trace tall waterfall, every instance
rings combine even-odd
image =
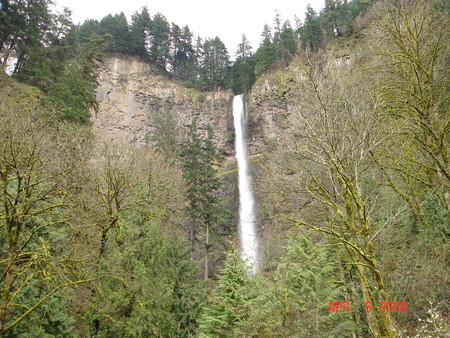
[[[258,270],[259,257],[258,256],[258,240],[255,222],[256,220],[254,210],[254,197],[251,188],[251,178],[248,167],[246,135],[246,109],[243,95],[234,96],[233,105],[233,112],[235,131],[235,146],[238,169],[239,195],[239,235],[241,246],[242,254],[250,270],[254,272]]]

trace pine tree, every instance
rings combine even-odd
[[[16,60],[13,73],[18,73],[28,60],[30,55],[34,53],[39,49],[48,44],[55,18],[50,11],[51,0],[21,1],[13,0],[15,1],[2,1],[0,9],[0,38],[1,62],[5,70],[8,66],[8,60],[13,54],[16,58]]]
[[[209,303],[205,308],[200,323],[200,334],[207,336],[231,337],[238,326],[248,318],[248,293],[246,289],[249,278],[245,264],[239,255],[236,251],[230,251],[227,255],[222,269],[221,270],[218,284],[213,294]]]
[[[318,16],[314,9],[308,4],[307,9],[305,16],[305,21],[303,26],[300,31],[300,34],[303,48],[307,47],[315,51],[318,49],[318,45],[323,39],[323,33],[321,27],[320,21]]]
[[[297,42],[295,38],[294,31],[289,21],[287,19],[283,25],[280,41],[281,45],[281,55],[284,59],[287,66],[292,58],[297,49]]]
[[[177,24],[173,23],[172,22],[170,35],[171,43],[171,56],[170,61],[171,67],[170,71],[176,76],[178,75],[178,70],[179,66],[182,61],[182,48],[183,50],[181,39],[181,29]]]
[[[351,336],[351,313],[328,313],[328,302],[333,301],[346,301],[342,288],[339,283],[333,283],[336,278],[337,267],[329,263],[334,259],[333,251],[318,244],[313,244],[306,234],[290,234],[284,254],[281,258],[274,272],[269,272],[259,280],[247,292],[249,299],[249,306],[248,317],[240,325],[239,332],[241,336],[326,337],[333,336],[335,331],[344,337]]]
[[[202,53],[203,51],[201,66],[201,77],[204,89],[216,89],[220,87],[227,87],[229,82],[228,73],[229,66],[230,64],[228,52],[225,46],[219,37],[212,39],[207,39],[202,46]]]
[[[170,59],[170,27],[169,23],[163,14],[157,13],[153,18],[150,31],[150,44],[149,53],[150,61],[152,62],[163,70],[166,70],[166,67]]]
[[[147,47],[148,47],[151,24],[152,24],[150,15],[146,6],[141,8],[141,12],[135,12],[132,16],[131,24],[130,29],[130,49],[131,53],[145,59],[149,58]]]
[[[113,15],[109,14],[100,21],[99,26],[99,30],[100,35],[110,35],[111,39],[107,48],[106,51],[111,52],[122,53],[126,54],[130,52],[130,38],[131,38],[126,17],[122,11],[120,14]]]
[[[60,118],[71,121],[82,123],[88,123],[91,109],[98,110],[98,104],[94,92],[98,85],[97,80],[97,63],[103,61],[104,54],[102,52],[106,45],[106,37],[93,36],[89,43],[83,45],[79,54],[73,59],[66,62],[64,70],[48,91],[48,97],[44,99],[55,107],[55,115]]]
[[[161,151],[167,156],[171,158],[177,158],[179,153],[177,141],[177,131],[174,120],[172,111],[168,107],[164,107],[156,112],[153,117],[154,128],[150,139],[159,150]]]
[[[100,33],[100,25],[99,21],[91,19],[87,19],[78,27],[78,31],[77,38],[79,43],[84,43],[88,42],[90,38],[94,35],[99,35]]]
[[[254,56],[255,62],[255,75],[258,76],[265,72],[274,61],[276,58],[276,51],[275,46],[272,41],[273,40],[271,30],[269,25],[265,24],[264,29],[261,35],[262,39],[260,46]]]
[[[323,27],[328,35],[336,35],[341,36],[345,33],[350,32],[354,17],[352,11],[356,4],[349,4],[345,3],[340,0],[325,0],[325,6],[321,14],[322,23]]]
[[[71,12],[66,7],[63,12],[54,17],[54,21],[52,25],[51,29],[48,33],[47,42],[45,46],[37,46],[31,50],[26,61],[21,68],[17,76],[20,80],[37,87],[47,93],[64,70],[64,65],[72,58],[78,49],[77,40],[77,32],[71,19]]]
[[[181,33],[181,47],[176,58],[179,64],[178,67],[178,76],[183,80],[195,80],[198,73],[198,66],[196,60],[196,53],[192,43],[193,35],[188,26],[183,26]]]
[[[252,48],[245,34],[243,34],[241,43],[238,46],[236,53],[236,60],[233,65],[232,76],[233,74],[233,89],[235,94],[240,93],[246,93],[251,87],[254,82],[255,78],[254,73],[255,75],[254,69],[255,65],[252,56]]]
[[[184,160],[184,168],[185,176],[188,186],[188,197],[189,203],[188,212],[192,221],[192,225],[190,231],[190,237],[192,246],[200,231],[204,236],[205,263],[204,274],[206,280],[209,276],[209,255],[213,246],[212,236],[224,222],[224,218],[226,214],[219,197],[219,193],[222,187],[222,183],[217,174],[218,172],[217,167],[219,158],[219,154],[213,142],[213,131],[211,126],[207,126],[207,138],[203,141],[199,135],[197,129],[196,118],[191,123],[188,135],[188,139],[185,143],[182,152]]]

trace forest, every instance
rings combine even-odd
[[[74,25],[69,8],[56,14],[51,0],[0,0],[0,302],[0,337],[446,337],[449,333],[450,148],[449,37],[449,0],[326,0],[319,14],[309,5],[303,19],[292,23],[276,12],[272,24],[263,26],[260,45],[254,50],[244,33],[233,58],[219,37],[203,38],[143,6],[128,19],[123,12]],[[211,91],[245,95],[248,106],[248,138],[260,148],[249,156],[264,258],[258,271],[250,273],[237,244],[236,164],[225,161],[215,139],[218,132],[209,125],[203,130],[195,117],[182,133],[175,126],[169,100],[153,118],[154,128],[145,147],[100,138],[92,129],[92,119],[101,109],[97,94],[101,65],[113,54],[147,63],[167,81],[190,89],[203,101]],[[233,142],[235,134],[227,132],[228,142]]]

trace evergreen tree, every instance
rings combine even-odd
[[[162,14],[158,13],[153,17],[150,32],[150,42],[149,55],[150,61],[159,67],[163,70],[167,70],[166,67],[170,59],[170,26],[166,18]]]
[[[213,245],[213,236],[224,222],[224,218],[226,214],[225,210],[222,206],[219,196],[222,184],[217,174],[218,173],[217,166],[219,158],[219,154],[213,142],[213,131],[211,126],[207,126],[207,138],[203,141],[199,135],[197,129],[196,118],[191,123],[188,135],[188,139],[185,143],[182,152],[184,160],[184,168],[185,176],[188,186],[187,194],[189,202],[188,212],[192,221],[192,225],[190,231],[190,235],[192,246],[201,229],[204,239],[205,260],[204,279],[209,278],[209,254]]]
[[[333,251],[327,249],[319,244],[313,244],[305,234],[290,234],[285,251],[278,264],[275,272],[269,272],[252,287],[253,292],[249,292],[248,316],[245,321],[240,324],[239,333],[244,336],[276,336],[325,337],[334,336],[334,332],[339,332],[340,336],[346,337],[351,335],[352,330],[351,313],[328,313],[328,303],[336,299],[340,301],[346,300],[342,286],[338,283],[334,283],[338,270],[335,265],[330,264],[334,257]],[[356,308],[351,310],[357,312]]]
[[[199,280],[198,275],[198,268],[196,263],[190,258],[188,246],[180,246],[180,241],[176,239],[171,242],[172,248],[169,259],[175,270],[175,279],[173,285],[173,292],[174,300],[172,308],[174,313],[177,326],[177,337],[190,337],[195,336],[198,332],[200,318],[206,295],[206,289],[203,281]]]
[[[210,301],[205,308],[200,323],[200,334],[207,336],[228,337],[235,336],[236,328],[247,319],[249,311],[248,293],[246,288],[248,285],[249,276],[244,262],[236,251],[230,251],[227,255],[220,273],[218,285],[215,289]]]
[[[107,48],[106,51],[111,52],[123,53],[126,54],[130,52],[130,39],[131,37],[127,21],[125,14],[122,12],[113,16],[114,15],[109,14],[100,21],[99,26],[99,30],[100,35],[110,35],[111,39]]]
[[[202,54],[201,71],[202,89],[216,89],[220,87],[227,87],[229,81],[228,72],[230,64],[228,52],[222,41],[217,37],[213,39],[208,39],[203,43],[202,48],[203,56]]]
[[[151,138],[151,140],[157,148],[163,152],[167,157],[174,158],[178,158],[179,151],[177,141],[177,131],[174,120],[172,112],[169,107],[164,107],[156,112],[153,117],[154,129]]]
[[[77,36],[79,43],[87,43],[92,36],[96,35],[100,35],[100,23],[96,20],[90,19],[86,19],[79,27]]]
[[[170,36],[171,40],[171,67],[170,71],[176,76],[178,75],[178,69],[181,62],[182,64],[182,52],[183,48],[181,38],[181,28],[177,25],[173,23],[172,22],[171,28],[171,32]]]
[[[131,36],[130,47],[131,53],[145,59],[149,59],[148,50],[149,38],[150,34],[151,24],[151,19],[150,15],[146,6],[141,8],[141,12],[135,12],[132,16],[130,30],[130,38]]]
[[[276,58],[276,53],[275,46],[272,41],[272,37],[271,30],[269,25],[265,24],[264,29],[261,35],[262,39],[260,46],[254,56],[255,62],[255,75],[258,76],[265,72],[274,61]]]
[[[341,36],[345,33],[348,33],[351,29],[353,21],[353,16],[350,7],[347,3],[340,0],[325,0],[325,6],[321,14],[321,18],[323,27],[328,35],[336,35]]]
[[[280,39],[281,51],[281,55],[284,59],[287,66],[292,58],[297,49],[297,42],[295,38],[294,31],[291,26],[290,22],[287,19],[283,25],[283,26]]]
[[[181,48],[178,53],[176,57],[178,64],[179,62],[178,71],[178,75],[180,79],[187,80],[195,80],[198,73],[198,67],[195,55],[195,50],[192,43],[193,35],[188,26],[183,26],[181,33]]]
[[[30,55],[36,53],[36,51],[44,46],[48,45],[55,19],[50,10],[51,0],[21,1],[15,0],[13,1],[2,1],[0,11],[0,40],[1,62],[6,71],[9,58],[14,55],[16,60],[13,72],[17,74],[28,60]]]
[[[245,34],[242,34],[242,38],[241,42],[238,46],[236,53],[236,57],[245,59],[246,58],[250,58],[252,55],[252,47]]]
[[[319,244],[313,244],[307,236],[295,234],[289,238],[285,253],[277,269],[277,276],[278,290],[281,299],[283,292],[285,296],[283,308],[289,307],[289,311],[284,313],[281,321],[287,330],[292,334],[319,336],[328,336],[339,326],[338,332],[345,337],[344,332],[351,333],[351,313],[343,313],[337,314],[328,312],[328,303],[336,299],[343,301],[346,300],[343,291],[342,285],[333,283],[332,280],[338,280],[338,271],[337,266],[330,264],[330,257],[334,256],[332,251],[328,250]]]
[[[183,80],[189,80],[194,81],[196,80],[197,68],[194,48],[192,44],[192,38],[193,36],[188,26],[181,28],[172,22],[171,37],[171,70],[176,77]]]
[[[300,34],[303,48],[307,47],[315,51],[318,49],[318,45],[323,39],[323,33],[321,27],[320,20],[317,14],[313,8],[308,4],[307,9],[305,16],[305,21],[300,31]]]
[[[273,43],[278,47],[279,47],[281,38],[282,26],[282,20],[280,12],[277,9],[275,12],[274,24],[274,28]]]
[[[63,12],[55,17],[51,31],[48,32],[48,41],[47,45],[38,47],[30,51],[27,62],[23,64],[17,76],[20,80],[37,87],[47,93],[54,83],[63,72],[65,63],[72,59],[78,48],[77,41],[77,32],[71,20],[71,13],[66,7]]]
[[[106,45],[106,37],[94,36],[89,43],[85,44],[78,55],[73,59],[67,61],[64,70],[48,91],[48,97],[44,99],[53,105],[55,111],[55,115],[60,118],[67,120],[81,123],[85,123],[89,122],[90,112],[91,109],[98,110],[98,103],[95,97],[95,90],[98,86],[97,79],[97,63],[103,61],[104,54],[102,52]]]
[[[233,90],[235,94],[242,93],[246,93],[251,87],[255,80],[254,64],[254,60],[252,57],[252,48],[249,42],[244,33],[242,36],[242,42],[238,46],[236,53],[236,60],[233,65],[232,73],[233,79]]]

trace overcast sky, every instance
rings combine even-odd
[[[215,0],[121,0],[56,0],[57,8],[68,7],[72,10],[72,17],[75,23],[81,23],[86,19],[94,19],[99,20],[109,14],[116,14],[123,11],[129,20],[134,11],[139,11],[142,6],[147,6],[152,16],[158,12],[164,15],[170,23],[174,22],[180,26],[188,25],[193,33],[204,38],[213,38],[218,35],[225,44],[232,59],[243,34],[250,40],[254,51],[260,42],[260,36],[265,22],[272,27],[276,9],[279,11],[283,20],[289,19],[295,28],[294,16],[297,15],[302,22],[308,2],[317,11],[323,8],[324,0],[226,0],[219,1]]]

